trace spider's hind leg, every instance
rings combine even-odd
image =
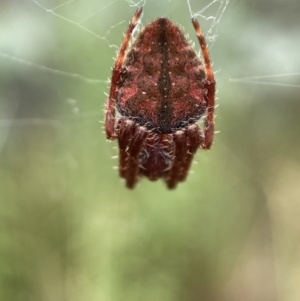
[[[138,8],[135,13],[133,17],[125,35],[117,58],[114,65],[112,73],[111,83],[109,95],[106,106],[105,127],[107,139],[113,140],[116,136],[115,131],[115,113],[116,99],[118,87],[119,82],[121,74],[121,69],[124,61],[126,50],[134,29],[135,28],[142,13],[142,8]]]
[[[207,89],[207,116],[205,122],[205,127],[204,131],[205,139],[201,145],[202,149],[210,149],[213,141],[214,131],[214,118],[215,96],[215,81],[214,74],[212,68],[207,45],[203,34],[200,26],[197,20],[193,17],[192,22],[196,32],[203,56],[205,68],[206,78],[205,88]]]

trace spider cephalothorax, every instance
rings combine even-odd
[[[107,139],[118,139],[119,145],[119,168],[120,176],[125,179],[128,188],[133,188],[141,175],[153,180],[162,177],[170,189],[176,187],[177,183],[185,180],[194,155],[198,148],[209,149],[213,141],[214,125],[214,110],[215,82],[210,62],[207,46],[199,25],[196,19],[192,20],[202,51],[204,59],[204,65],[200,60],[184,36],[179,27],[166,18],[159,18],[147,25],[139,34],[133,43],[130,50],[126,53],[128,42],[142,12],[140,7],[135,14],[125,36],[113,70],[109,98],[107,104],[106,118],[105,122]],[[203,131],[197,123],[201,117],[205,117]]]

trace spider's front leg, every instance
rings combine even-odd
[[[175,151],[173,164],[168,175],[166,179],[167,186],[171,189],[176,187],[177,183],[185,180],[188,174],[189,169],[195,153],[196,153],[198,148],[203,145],[204,141],[204,136],[198,125],[194,124],[189,126],[186,130],[182,131],[178,131],[174,133],[173,139],[174,143]]]
[[[117,130],[118,141],[119,147],[119,174],[121,178],[125,178],[126,180],[128,165],[128,149],[131,139],[133,132],[134,134],[135,127],[134,122],[130,120],[122,118],[121,118],[118,123]]]
[[[166,183],[169,189],[174,189],[177,185],[179,178],[181,174],[182,166],[184,163],[186,158],[187,152],[187,135],[186,131],[176,131],[173,136],[174,148],[175,148],[173,161],[172,166],[167,177],[166,178]]]
[[[212,121],[206,120],[205,124],[204,135],[204,140],[202,144],[201,143],[201,148],[209,150],[213,142],[214,134],[214,121]]]
[[[194,124],[189,126],[181,137],[177,135],[176,140],[174,136],[175,148],[176,146],[176,152],[180,152],[180,157],[178,153],[175,155],[174,164],[176,160],[178,165],[179,162],[179,167],[174,174],[174,178],[176,182],[181,182],[185,180],[188,174],[193,158],[199,147],[203,144],[204,140],[204,135],[197,124]],[[169,188],[173,188],[177,185],[170,187],[169,182],[168,184]]]
[[[115,137],[116,139],[115,126],[115,109],[114,107],[115,103],[109,99],[106,102],[106,106],[105,125],[106,138],[112,141]]]
[[[186,178],[192,162],[193,158],[197,151],[199,147],[203,144],[204,140],[204,135],[202,130],[200,130],[199,126],[196,124],[192,125],[190,125],[187,129],[187,154],[185,159],[182,165],[181,173],[179,175],[178,180],[183,182]]]
[[[126,50],[131,36],[133,31],[136,26],[139,19],[142,13],[142,8],[138,8],[133,17],[125,35],[118,55],[112,73],[111,83],[109,96],[106,107],[105,127],[106,133],[106,137],[111,140],[116,138],[115,127],[115,111],[117,91],[120,78]]]
[[[121,118],[118,123],[117,132],[119,147],[119,175],[126,180],[126,186],[132,189],[135,185],[138,180],[138,176],[140,165],[140,155],[146,141],[148,132],[145,127],[135,125],[133,121],[123,118]]]
[[[138,180],[138,175],[140,166],[140,158],[141,152],[145,144],[147,137],[148,132],[144,127],[136,125],[132,120],[122,118],[119,120],[117,129],[119,146],[119,169],[120,177],[126,179],[126,186],[129,188],[133,188]]]
[[[141,126],[135,126],[135,130],[129,145],[128,149],[128,153],[127,168],[125,177],[126,179],[126,186],[131,189],[134,188],[135,185],[138,180],[139,167],[140,163],[140,155],[143,148],[146,140],[147,138],[147,129]]]

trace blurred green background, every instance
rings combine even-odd
[[[1,0],[0,6],[0,301],[22,301],[101,300],[108,301],[135,300],[194,301],[199,300],[300,301],[300,116],[300,75],[299,53],[300,4],[298,0],[231,1],[212,33],[218,35],[214,41],[208,37],[219,93],[216,126],[219,131],[211,151],[198,153],[187,181],[173,191],[168,191],[162,181],[153,183],[143,179],[134,191],[127,190],[113,168],[118,162],[110,157],[117,155],[116,142],[108,143],[102,132],[105,95],[117,48],[135,10],[128,1],[116,0],[37,1],[45,8],[30,0]],[[148,1],[142,21],[147,23],[159,16],[167,16],[184,27],[190,38],[196,42],[186,1]],[[212,1],[192,0],[191,7],[195,13]],[[218,16],[219,1],[203,14],[207,17]],[[213,20],[198,17],[205,33],[211,27]],[[45,10],[66,3],[52,12]],[[244,83],[243,77],[257,77]],[[67,77],[58,69],[74,75]]]

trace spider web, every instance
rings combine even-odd
[[[26,0],[21,3],[11,2],[7,9],[10,19],[4,23],[0,47],[0,61],[7,73],[23,74],[28,72],[33,75],[31,84],[35,85],[36,78],[43,77],[47,80],[53,80],[72,85],[87,84],[89,89],[95,87],[105,93],[108,89],[110,75],[110,67],[105,68],[106,72],[97,72],[97,68],[91,72],[71,66],[63,67],[65,61],[69,60],[68,55],[77,44],[75,39],[82,39],[83,43],[91,43],[98,48],[99,56],[95,59],[102,61],[101,51],[107,53],[111,62],[109,67],[113,66],[113,55],[118,52],[120,41],[120,35],[124,34],[128,23],[137,7],[144,6],[144,15],[135,32],[139,30],[141,23],[145,24],[160,15],[168,15],[168,11],[176,1],[165,1],[162,5],[162,11],[158,14],[150,13],[153,8],[152,2],[144,0],[138,1],[128,0],[96,1],[70,0],[66,1]],[[11,107],[3,111],[0,125],[3,129],[0,144],[1,149],[12,126],[61,126],[61,121],[72,118],[78,120],[99,117],[103,114],[101,100],[106,98],[100,94],[98,108],[90,110],[80,109],[80,101],[75,93],[69,90],[70,95],[66,95],[60,100],[66,104],[67,108],[63,113],[50,118],[39,116],[17,117],[17,113],[22,102],[22,97]],[[189,23],[191,18],[187,17],[189,12],[190,16],[204,19],[209,28],[207,34],[210,45],[217,40],[217,29],[222,16],[230,0],[213,0],[198,9],[190,0],[185,3],[186,13],[185,18]],[[51,39],[55,40],[58,31],[66,31],[65,36],[72,36],[69,42],[61,43],[58,47]],[[47,61],[50,54],[57,63]],[[90,66],[94,64],[85,57],[86,63]],[[78,53],[78,57],[84,57],[84,54]],[[121,20],[118,15],[122,15]],[[52,48],[52,52],[47,47]]]
[[[54,18],[60,19],[64,22],[72,25],[74,31],[78,33],[85,32],[106,44],[108,48],[118,49],[119,45],[110,43],[108,36],[115,27],[119,27],[127,23],[130,15],[125,19],[113,25],[107,27],[107,32],[103,35],[97,33],[85,26],[85,23],[96,16],[121,2],[127,3],[128,11],[132,8],[143,6],[151,6],[146,0],[135,1],[131,0],[120,0],[106,1],[106,3],[100,3],[94,12],[92,8],[95,1],[87,1],[84,5],[87,9],[91,6],[90,13],[83,13],[77,20],[70,18],[60,11],[65,8],[71,9],[83,2],[78,0],[60,1],[54,1],[58,4],[51,7],[51,1],[25,0],[32,3],[41,9],[45,15],[50,15]],[[206,39],[211,49],[218,37],[218,29],[223,15],[228,7],[230,0],[221,0],[197,1],[187,0],[186,3],[191,17],[201,19],[211,24],[206,32]],[[17,64],[37,69],[37,71],[51,73],[57,76],[64,76],[83,81],[89,84],[108,84],[109,80],[90,78],[79,73],[74,73],[48,67],[35,62],[27,60],[22,58],[22,52],[18,57],[0,50],[0,60],[9,61],[13,64]],[[300,75],[300,72],[285,73],[262,75],[257,75],[233,78],[229,75],[229,80],[233,82],[252,83],[267,85],[273,85],[293,87],[298,88],[300,86],[296,84],[270,82],[262,81],[265,79],[271,79],[296,76]],[[169,0],[170,5],[176,1]]]
[[[220,90],[219,97],[223,107],[239,104],[243,106],[249,89],[254,89],[260,97],[253,97],[252,101],[264,101],[263,94],[269,95],[274,89],[286,98],[299,94],[300,82],[300,72],[299,61],[300,45],[298,29],[300,25],[295,12],[299,11],[293,5],[293,0],[280,9],[280,0],[252,1],[250,6],[247,1],[223,0],[164,0],[160,1],[148,0],[9,0],[0,10],[0,154],[4,153],[3,149],[13,128],[41,127],[53,128],[59,132],[64,132],[70,123],[73,131],[68,131],[66,137],[69,144],[59,159],[70,162],[75,166],[79,161],[75,144],[75,155],[70,151],[75,135],[80,139],[91,129],[85,125],[94,123],[96,130],[92,133],[98,133],[100,126],[97,121],[103,118],[103,109],[111,74],[111,69],[126,28],[137,7],[144,6],[144,12],[135,34],[143,26],[160,16],[166,16],[182,26],[196,47],[200,51],[190,19],[197,18],[205,34],[216,74],[217,86]],[[41,102],[50,113],[35,109]],[[104,135],[100,135],[89,139],[94,141],[105,140]],[[236,190],[240,183],[239,177],[229,190]],[[285,180],[285,176],[279,176],[277,187]],[[16,86],[21,86],[24,94],[17,94]],[[88,130],[78,133],[79,126]],[[39,95],[38,99],[32,101],[31,96]],[[53,107],[59,107],[58,111],[51,111]],[[280,137],[276,136],[276,140],[281,144]],[[95,149],[100,153],[99,143]],[[12,154],[17,162],[19,156]],[[94,219],[99,222],[98,214]],[[281,131],[278,136],[286,134]],[[297,177],[296,172],[291,181]],[[271,192],[276,194],[277,190]],[[109,275],[104,276],[109,279]]]
[[[282,35],[280,39],[279,45],[284,45],[283,49],[278,48],[278,44],[274,43],[255,43],[258,58],[259,57],[263,45],[265,47],[263,55],[263,60],[267,57],[270,58],[270,69],[272,69],[272,64],[278,59],[283,62],[279,65],[288,72],[284,72],[276,73],[278,72],[263,75],[261,74],[256,75],[254,74],[238,77],[231,76],[226,68],[221,66],[222,67],[216,71],[222,71],[227,79],[231,83],[250,84],[255,85],[272,86],[292,88],[300,88],[299,79],[300,81],[300,72],[294,66],[294,61],[297,60],[297,54],[300,48],[299,42],[297,50],[291,51],[295,45],[294,40],[291,40],[290,36],[286,36]],[[211,50],[215,43],[218,37],[218,31],[222,17],[229,5],[230,0],[216,0],[210,1],[204,6],[201,0],[201,9],[197,10],[194,9],[191,3],[195,4],[196,1],[187,0],[188,5],[191,17],[205,20],[211,23],[206,33],[206,39]],[[238,10],[236,5],[229,13],[237,14]],[[295,60],[293,60],[285,54],[290,52],[293,56]],[[215,14],[211,14],[211,9],[214,8],[216,12]],[[261,67],[256,69],[261,71]],[[236,16],[237,20],[240,16]]]
[[[67,29],[74,41],[76,37],[85,37],[84,43],[93,42],[98,48],[99,53],[98,60],[102,61],[101,50],[110,54],[110,59],[118,50],[120,42],[120,34],[124,33],[128,23],[136,8],[140,6],[144,6],[144,14],[140,23],[146,24],[157,16],[167,14],[171,19],[176,10],[177,1],[173,0],[165,1],[160,4],[144,0],[136,1],[131,0],[93,1],[72,0],[66,1],[26,0],[20,4],[14,1],[10,8],[10,20],[5,23],[0,51],[0,62],[7,69],[13,68],[17,72],[25,72],[30,69],[36,74],[47,74],[58,81],[66,79],[75,85],[78,81],[88,85],[89,87],[96,86],[103,92],[107,91],[107,87],[109,83],[110,70],[106,67],[107,72],[86,72],[80,68],[63,68],[58,62],[58,67],[51,66],[43,56],[44,49],[41,42],[49,43],[57,24]],[[223,81],[232,84],[246,84],[296,88],[300,88],[298,78],[300,73],[285,53],[292,48],[291,40],[288,36],[281,44],[282,48],[274,47],[271,53],[270,66],[276,59],[283,72],[275,72],[279,69],[266,68],[262,69],[260,64],[270,53],[270,44],[265,42],[266,48],[262,50],[262,43],[252,43],[256,46],[255,51],[262,53],[257,63],[244,63],[245,67],[242,72],[232,67],[232,61],[226,58],[220,59],[214,69],[221,72],[223,76]],[[235,1],[223,0],[210,0],[206,1],[188,0],[184,3],[186,14],[181,13],[178,23],[184,22],[185,28],[195,42],[194,33],[189,23],[191,18],[197,18],[204,30],[211,53],[212,58],[223,40],[228,39],[231,46],[238,41],[237,36],[242,38],[244,33],[237,31],[229,34],[226,29],[226,24],[230,25],[229,16],[237,19],[241,17],[240,9]],[[13,109],[1,119],[1,127],[10,127],[14,125],[24,126],[44,123],[53,125],[59,120],[67,118],[88,118],[102,114],[101,99],[105,97],[99,96],[99,109],[90,111],[79,109],[77,105],[76,94],[65,98],[70,110],[54,121],[41,118],[26,118],[22,120],[13,120],[17,109]],[[21,15],[27,23],[32,16],[37,16],[30,26],[23,27],[16,25]],[[54,45],[53,52],[55,57],[59,56],[59,61],[68,60],[68,54],[58,55],[61,50]],[[38,27],[44,33],[41,41],[30,39],[31,34],[36,33]],[[69,50],[73,48],[72,40],[65,45]],[[298,51],[292,52],[296,60]],[[158,14],[156,10],[158,6],[161,10]],[[90,66],[94,63],[87,61]],[[112,58],[110,65],[114,64]],[[100,76],[105,73],[105,77]],[[218,86],[223,86],[219,82]]]
[[[111,44],[107,37],[114,28],[126,23],[125,19],[116,24],[111,26],[107,31],[105,35],[101,35],[91,30],[84,25],[89,19],[93,18],[102,11],[105,11],[109,6],[113,6],[115,3],[120,1],[116,0],[109,2],[104,5],[99,5],[99,9],[86,16],[82,16],[80,20],[75,20],[61,14],[60,10],[73,4],[80,1],[70,0],[50,8],[42,1],[30,0],[26,0],[31,2],[37,6],[47,14],[51,15],[54,18],[60,19],[64,22],[70,24],[74,27],[74,31],[78,31],[80,35],[80,31],[84,31],[95,38],[104,42],[110,48],[118,49],[117,44]],[[203,18],[208,21],[211,21],[211,25],[207,33],[208,42],[214,42],[217,37],[217,30],[214,31],[217,27],[226,8],[229,3],[229,0],[214,0],[200,10],[196,12],[193,11],[191,1],[188,0],[187,3],[191,18]],[[90,84],[105,84],[110,82],[106,80],[96,79],[95,80],[77,73],[73,73],[58,69],[54,69],[22,58],[0,51],[0,58],[3,60],[7,60],[14,63],[38,69],[41,72],[46,72],[54,74],[58,76],[65,76],[84,81]],[[138,1],[124,0],[124,2],[127,2],[129,7],[134,7],[145,6],[147,1],[145,0]],[[217,7],[215,16],[204,14],[213,6]],[[90,6],[87,2],[86,7]]]
[[[84,32],[99,40],[110,48],[117,50],[119,46],[109,41],[109,34],[117,27],[124,27],[130,17],[129,12],[126,18],[115,24],[107,25],[107,32],[103,35],[94,31],[85,25],[89,20],[95,18],[102,12],[106,12],[110,7],[114,7],[121,2],[126,3],[128,11],[132,11],[132,8],[143,6],[147,7],[151,6],[151,2],[144,0],[137,1],[129,0],[123,0],[103,1],[97,5],[97,9],[93,10],[95,1],[86,1],[84,4],[87,12],[82,12],[77,19],[71,17],[63,11],[64,9],[71,10],[82,5],[82,1],[78,0],[60,1],[55,1],[55,5],[52,4],[53,1],[48,1],[26,0],[26,2],[34,4],[42,10],[45,16],[49,15],[53,18],[59,19],[72,26],[74,31],[79,35]],[[187,0],[186,3],[191,17],[203,20],[210,24],[206,33],[206,38],[211,50],[218,37],[218,30],[223,16],[229,5],[230,0],[221,0],[197,1]],[[13,64],[17,64],[37,69],[37,71],[51,73],[57,76],[63,76],[81,80],[89,84],[106,84],[110,81],[97,78],[90,78],[79,73],[72,72],[48,67],[38,63],[33,60],[31,61],[23,58],[22,52],[19,56],[15,56],[1,49],[0,52],[0,59],[3,61],[9,61]],[[238,77],[227,76],[231,82],[236,82],[266,85],[275,85],[299,88],[299,84],[274,82],[267,82],[263,79],[279,79],[285,77],[290,77],[299,76],[300,72],[289,72],[285,73],[262,75],[257,75]],[[169,6],[176,1],[168,0]]]

